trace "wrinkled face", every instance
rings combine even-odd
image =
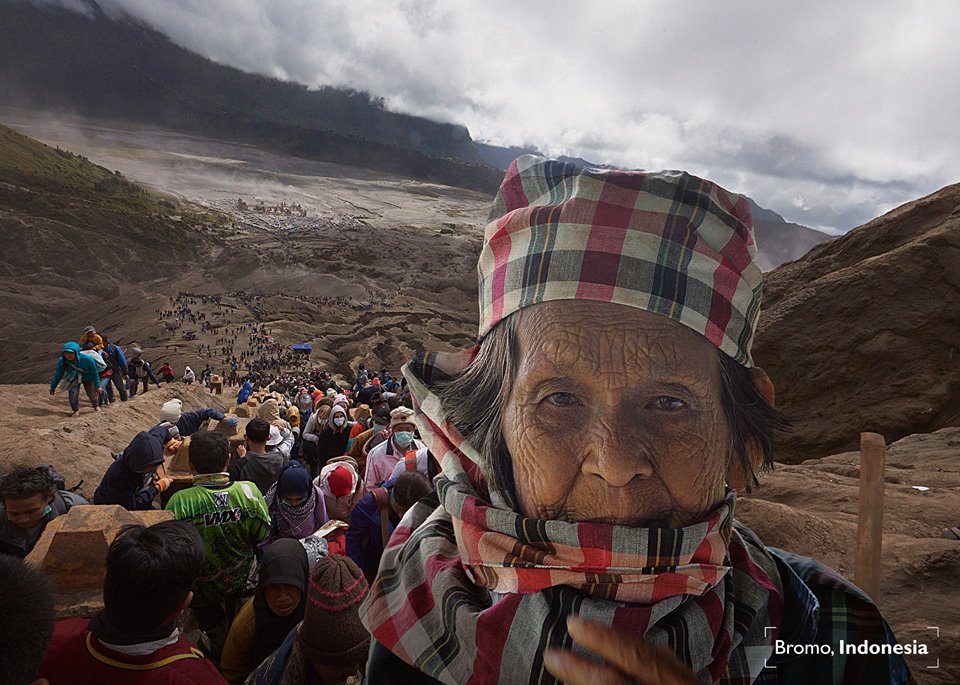
[[[720,368],[715,347],[688,328],[665,317],[627,306],[587,301],[547,302],[515,313],[519,347],[518,374],[505,408],[501,427],[513,464],[518,502],[522,514],[535,518],[679,527],[699,521],[721,501],[732,442],[721,401]]]
[[[4,502],[8,519],[16,526],[23,529],[29,529],[38,525],[41,521],[46,508],[53,498],[38,494],[26,498],[18,499],[7,498]]]
[[[264,588],[264,596],[268,606],[272,612],[278,616],[283,617],[290,615],[298,606],[302,595],[302,591],[299,587],[288,585],[279,584],[277,585],[271,585]]]

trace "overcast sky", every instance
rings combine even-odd
[[[391,109],[467,125],[474,139],[504,145],[533,145],[550,154],[564,154],[632,168],[679,168],[709,178],[807,226],[846,231],[900,204],[960,180],[960,40],[960,1],[810,0],[803,2],[680,0],[606,1],[428,0],[98,0],[104,8],[120,8],[152,24],[180,44],[224,64],[307,84],[352,87],[382,96]]]

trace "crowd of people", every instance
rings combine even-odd
[[[107,469],[92,499],[133,509],[164,507],[175,520],[124,528],[109,547],[101,612],[55,624],[44,575],[20,562],[50,521],[80,504],[50,466],[19,466],[0,482],[0,535],[0,681],[22,685],[37,676],[58,683],[229,683],[300,685],[323,683],[614,683],[758,685],[913,683],[901,646],[871,596],[817,560],[768,546],[734,517],[737,499],[772,462],[777,437],[791,422],[774,405],[774,386],[750,354],[763,292],[748,200],[689,174],[586,169],[569,163],[525,155],[511,165],[494,206],[479,259],[479,344],[458,354],[421,353],[404,367],[403,379],[359,367],[348,384],[321,372],[254,367],[242,377],[232,412],[168,401]],[[109,345],[91,329],[62,351],[51,391],[64,384],[76,406],[81,387],[95,406],[100,396],[95,351]],[[178,482],[164,467],[185,450],[190,472]],[[838,653],[817,648],[843,643],[871,648]],[[196,627],[196,645],[185,640],[186,624]]]
[[[439,467],[422,442],[416,440],[409,391],[387,371],[370,372],[360,363],[352,383],[343,382],[324,370],[252,369],[239,384],[235,406],[256,411],[243,428],[244,441],[232,456],[223,428],[239,424],[238,411],[209,407],[185,408],[179,398],[159,405],[155,423],[135,435],[106,469],[89,502],[70,488],[52,465],[19,465],[0,480],[0,555],[27,558],[49,523],[78,505],[119,505],[134,512],[163,507],[179,522],[122,532],[111,546],[104,588],[105,609],[90,621],[59,621],[38,673],[54,682],[64,676],[63,657],[77,659],[72,668],[86,668],[85,679],[100,673],[96,653],[131,668],[169,660],[177,678],[222,683],[338,682],[325,678],[353,676],[363,671],[370,638],[359,622],[356,603],[374,577],[387,540],[407,509],[429,492]],[[143,375],[156,385],[176,380],[170,363],[162,364],[156,376],[140,349],[132,348],[126,361],[123,350],[88,325],[78,341],[64,344],[50,388],[66,390],[76,413],[82,388],[95,409],[137,393]],[[161,610],[135,616],[123,603],[153,585],[166,585],[155,594]],[[167,468],[179,450],[187,448],[192,484],[176,483]],[[155,575],[133,590],[128,565],[151,558]],[[180,629],[184,610],[196,627],[196,644],[188,643]],[[108,394],[103,379],[112,380],[110,358],[118,358],[116,395]],[[187,366],[182,383],[209,382],[209,366],[199,380]],[[269,335],[265,327],[250,326],[251,348],[256,337]],[[307,599],[312,591],[325,600],[323,612]],[[75,654],[88,635],[93,647],[86,655]],[[327,591],[347,593],[340,608]],[[307,680],[283,680],[293,668]],[[334,629],[329,623],[331,611],[340,618]],[[144,366],[141,376],[134,369],[137,358]],[[176,311],[185,312],[190,302],[181,301]],[[280,352],[271,342],[263,351]],[[206,430],[212,419],[218,429]]]

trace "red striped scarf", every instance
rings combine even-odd
[[[782,591],[774,560],[749,533],[743,536],[733,520],[735,498],[732,492],[704,521],[685,528],[636,528],[606,524],[532,520],[492,503],[503,499],[488,492],[477,465],[477,454],[440,411],[439,400],[422,379],[441,371],[448,374],[464,367],[473,353],[421,357],[404,368],[417,404],[418,423],[431,451],[442,459],[443,475],[438,478],[438,502],[417,504],[407,513],[385,551],[378,576],[360,614],[372,636],[402,660],[443,683],[556,683],[542,662],[547,647],[574,648],[565,626],[566,615],[574,614],[618,628],[654,644],[668,644],[704,682],[745,685],[758,677],[775,639],[782,614]]]

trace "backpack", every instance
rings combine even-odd
[[[75,492],[83,484],[83,480],[82,480],[74,486],[68,489],[66,486],[66,481],[64,476],[57,471],[53,465],[49,464],[41,464],[34,467],[39,471],[49,476],[54,482],[56,489],[59,491]]]
[[[390,510],[389,501],[390,497],[388,489],[382,486],[371,489],[370,491],[374,496],[378,511],[380,513],[381,535],[383,548],[385,551],[391,535],[389,525],[389,516]]]
[[[410,450],[405,453],[404,459],[405,471],[408,472],[417,471],[417,450]]]
[[[98,351],[90,350],[81,351],[82,354],[92,359],[96,364],[98,374],[104,372],[107,367],[107,363],[106,362]]]

